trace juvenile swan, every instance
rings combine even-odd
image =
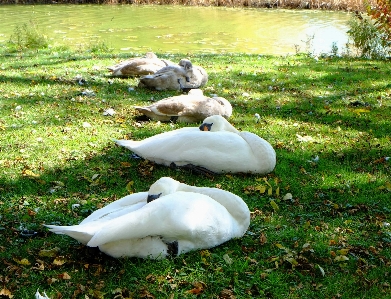
[[[146,87],[157,90],[186,90],[200,87],[205,85],[208,80],[208,76],[206,72],[203,68],[197,66],[193,66],[191,62],[187,59],[183,59],[176,65],[170,65],[163,68],[159,70],[155,73],[151,75],[147,75],[140,78],[139,87]]]
[[[135,109],[151,119],[161,121],[165,121],[194,122],[202,121],[204,119],[209,116],[216,115],[220,115],[226,118],[230,117],[232,113],[232,106],[225,98],[219,97],[208,97],[203,94],[202,90],[198,89],[191,89],[187,95],[183,95],[175,96],[163,99],[148,106],[142,107],[135,106]]]
[[[276,154],[272,146],[266,141],[255,134],[248,132],[240,132],[233,127],[225,118],[219,115],[215,115],[206,118],[203,123],[199,128],[193,127],[188,127],[156,135],[141,141],[121,140],[117,140],[116,143],[129,149],[138,155],[144,158],[169,167],[173,163],[177,166],[185,166],[190,164],[199,167],[205,168],[216,173],[237,172],[265,174],[270,172],[274,169],[276,162]]]
[[[101,251],[113,257],[165,258],[167,256],[175,256],[193,250],[211,248],[234,238],[242,237],[250,224],[250,212],[244,201],[239,197],[227,191],[215,188],[189,186],[168,177],[162,177],[151,186],[148,193],[142,192],[126,196],[94,212],[78,225],[70,226],[63,226],[45,225],[53,232],[59,234],[65,234],[91,247],[98,246]]]
[[[136,57],[119,63],[113,66],[107,67],[112,73],[113,76],[122,77],[130,77],[146,75],[153,74],[162,68],[169,65],[173,65],[174,63],[168,60],[163,59],[159,59],[153,52],[147,52],[144,57]]]

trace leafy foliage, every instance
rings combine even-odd
[[[48,47],[48,40],[46,36],[40,32],[34,22],[30,21],[28,24],[26,23],[16,26],[13,34],[10,38],[8,44],[10,48],[19,51],[29,49],[43,49]]]
[[[380,59],[388,57],[390,51],[390,47],[388,36],[383,28],[376,25],[373,20],[361,14],[357,13],[347,22],[350,28],[347,33],[353,41],[354,46],[360,51],[360,55],[364,57],[371,58]]]
[[[367,12],[370,17],[375,20],[375,24],[378,29],[384,31],[387,37],[387,40],[391,41],[391,4],[389,0],[376,0],[374,4],[371,5],[367,5]]]

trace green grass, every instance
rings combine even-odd
[[[131,158],[128,150],[115,146],[112,140],[126,136],[138,140],[172,129],[171,124],[140,120],[132,106],[146,104],[178,93],[158,92],[137,88],[137,79],[109,78],[106,67],[126,58],[123,54],[61,50],[38,50],[34,52],[10,53],[3,49],[0,58],[0,278],[4,294],[6,288],[14,298],[31,298],[38,288],[54,298],[232,298],[292,298],[391,298],[390,276],[391,254],[391,181],[390,177],[391,133],[391,67],[387,62],[344,58],[324,58],[317,60],[305,55],[278,57],[242,54],[212,55],[157,55],[175,61],[185,56],[208,71],[210,80],[204,90],[206,94],[215,93],[229,100],[235,109],[230,121],[236,128],[253,132],[268,140],[276,150],[278,159],[276,169],[267,176],[237,174],[216,176],[212,179]],[[79,244],[71,238],[50,233],[41,224],[46,223],[77,224],[94,210],[131,192],[144,191],[161,176],[169,176],[188,184],[213,187],[218,186],[243,197],[253,214],[248,233],[242,239],[232,240],[208,251],[197,251],[162,261],[143,260],[132,258],[114,259]],[[117,113],[114,117],[103,116],[103,111],[112,106]],[[57,247],[59,251],[50,256],[40,256],[43,250],[51,250]],[[38,232],[34,237],[23,237],[23,229]],[[82,96],[86,88],[95,92],[95,97]],[[83,86],[75,79],[79,76],[87,82]],[[286,193],[292,193],[292,199],[283,199]],[[260,121],[256,123],[255,112],[261,115]],[[80,208],[72,209],[72,204],[81,204]],[[174,129],[187,125],[175,124]]]

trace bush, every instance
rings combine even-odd
[[[383,31],[387,36],[388,41],[390,41],[391,39],[391,4],[389,0],[375,0],[376,4],[372,6],[371,5],[367,5],[367,12],[370,17],[374,20],[375,20],[375,25],[378,29]]]
[[[32,21],[28,24],[24,23],[24,24],[16,26],[14,32],[11,36],[9,42],[10,49],[14,49],[20,51],[26,49],[43,49],[48,47],[48,40],[46,36],[39,32],[36,26]]]
[[[350,28],[347,33],[352,40],[354,46],[360,53],[362,57],[379,59],[383,59],[388,57],[390,52],[390,45],[387,33],[383,28],[376,26],[375,22],[370,18],[368,16],[364,16],[358,13],[349,20],[348,25]]]

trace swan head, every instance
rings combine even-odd
[[[150,188],[148,192],[147,203],[148,203],[160,197],[176,192],[181,184],[181,183],[169,177],[162,177],[150,186]]]
[[[195,96],[203,96],[203,91],[200,89],[191,89],[188,93],[188,95]]]
[[[186,59],[181,59],[179,63],[177,64],[182,67],[187,71],[193,70],[192,69],[192,62],[191,64],[190,60]]]
[[[150,59],[157,59],[157,57],[155,53],[151,52],[147,52],[144,57]]]
[[[219,115],[214,115],[206,118],[205,118],[203,122],[199,128],[202,131],[209,131],[213,132],[222,131],[229,131],[234,133],[238,133],[239,131],[234,128],[223,116]]]

